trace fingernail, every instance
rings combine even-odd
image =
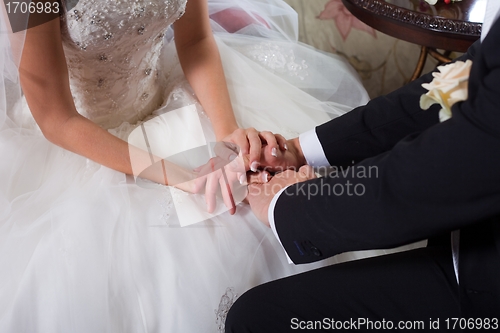
[[[272,148],[271,153],[272,156],[277,157],[277,150],[274,146],[274,148]]]
[[[268,173],[264,172],[263,174],[262,172],[262,179],[263,183],[267,183],[268,181],[268,175],[269,177]]]
[[[243,174],[239,177],[239,181],[241,185],[244,185],[246,181],[246,176],[247,175]]]
[[[251,171],[256,172],[257,172],[257,169],[260,164],[258,163],[260,162],[255,161],[251,163],[250,167]]]
[[[284,149],[287,150],[288,150],[288,147],[286,143],[284,143]]]
[[[237,157],[237,155],[235,154],[231,154],[229,157],[229,161],[232,161],[236,159]]]

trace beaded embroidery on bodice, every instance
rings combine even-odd
[[[183,14],[187,0],[81,0],[72,8],[67,10],[61,21],[62,39],[69,72],[71,89],[77,110],[82,114],[105,128],[117,127],[124,122],[134,123],[142,119],[160,106],[163,98],[161,89],[163,77],[158,59],[164,42],[164,35],[169,26]]]

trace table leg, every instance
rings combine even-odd
[[[422,46],[421,49],[420,57],[419,57],[417,65],[411,78],[410,77],[410,82],[418,78],[421,74],[425,65],[428,51],[428,48],[424,46]]]
[[[448,58],[451,53],[451,51],[447,51],[443,54],[441,54],[434,49],[429,48],[427,52],[434,58],[440,62],[441,64],[444,63],[450,62],[452,59]]]
[[[439,61],[440,64],[446,63],[451,61],[452,59],[448,57],[451,53],[451,51],[445,51],[444,55],[435,50],[437,49],[428,48],[422,45],[421,50],[420,57],[419,57],[417,65],[411,78],[410,77],[410,82],[416,79],[421,75],[426,62],[427,56],[427,55],[431,55],[434,58]]]

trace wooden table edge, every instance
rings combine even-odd
[[[426,47],[454,51],[465,52],[471,44],[479,38],[481,33],[482,24],[431,16],[424,13],[420,13],[399,7],[380,0],[342,0],[343,4],[352,14],[363,22],[375,29],[390,36]],[[416,33],[409,35],[412,32]]]

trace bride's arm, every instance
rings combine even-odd
[[[51,21],[27,30],[26,37],[19,70],[22,88],[32,114],[46,138],[53,143],[66,149],[93,160],[105,166],[127,174],[136,174],[143,171],[147,168],[147,178],[159,183],[167,183],[160,163],[151,168],[149,154],[139,149],[130,148],[128,143],[114,136],[91,121],[80,115],[77,111],[70,91],[68,71],[62,45],[59,18]],[[134,167],[130,161],[130,153],[134,160]]]
[[[200,102],[209,116],[216,135],[217,141],[227,141],[235,143],[242,151],[245,170],[256,170],[259,166],[261,147],[264,145],[274,157],[277,150],[285,150],[285,139],[281,136],[276,136],[270,132],[259,132],[252,128],[240,129],[235,118],[231,103],[218,48],[211,30],[207,0],[188,0],[185,13],[174,25],[175,41],[180,63],[186,77],[193,88]],[[225,192],[225,182],[216,175],[208,177],[205,189],[208,211],[213,211],[215,204],[215,194],[217,187],[221,187],[227,206],[231,208],[230,195]],[[228,178],[245,179],[245,171],[233,174]],[[198,183],[198,190],[203,189],[203,184]],[[234,213],[234,206],[230,213]]]
[[[174,25],[175,42],[179,59],[185,75],[211,120],[218,142],[233,133],[238,127],[233,111],[222,66],[218,49],[211,31],[207,0],[188,0],[185,13]]]
[[[244,129],[239,129],[233,112],[218,48],[212,33],[208,9],[207,0],[188,0],[185,13],[174,25],[175,40],[178,56],[185,75],[211,120],[218,141],[228,141],[239,145],[244,156],[248,153],[246,165],[247,170],[253,165],[252,169],[257,167],[262,145],[265,144],[269,152],[276,150],[285,150],[285,140],[280,136],[276,136],[269,132],[260,132],[252,128]]]

